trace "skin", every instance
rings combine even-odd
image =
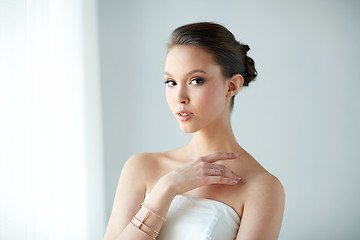
[[[145,203],[154,211],[165,217],[171,201],[178,194],[211,199],[225,203],[234,209],[242,220],[236,239],[248,240],[253,239],[277,239],[281,226],[284,208],[284,190],[279,180],[268,172],[248,153],[237,143],[231,127],[230,114],[230,98],[237,93],[243,84],[243,78],[238,74],[226,79],[221,72],[221,68],[214,60],[211,54],[200,48],[192,46],[173,46],[168,52],[165,63],[166,99],[171,110],[177,120],[182,131],[193,134],[191,141],[186,145],[166,152],[137,154],[131,157],[124,166],[119,182],[112,212],[104,239],[150,239],[128,223],[134,215],[140,218],[145,215],[145,210],[140,207],[146,194],[150,194]],[[189,121],[181,121],[176,114],[180,107],[194,114]],[[157,230],[161,231],[162,221],[152,215],[145,222]],[[214,175],[213,167],[221,170],[221,175]]]

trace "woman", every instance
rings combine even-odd
[[[105,239],[125,239],[192,240],[215,239],[224,240],[245,239],[277,239],[281,227],[284,205],[284,190],[278,179],[265,170],[258,162],[237,143],[232,130],[230,118],[235,96],[242,86],[247,86],[256,76],[254,61],[247,56],[248,46],[237,42],[232,33],[222,26],[214,23],[202,22],[186,25],[178,28],[172,33],[165,62],[165,80],[167,101],[182,130],[187,133],[193,133],[192,139],[187,145],[166,152],[137,154],[128,159],[122,171],[118,186],[110,219],[106,230]]]

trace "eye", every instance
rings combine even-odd
[[[204,81],[204,79],[200,78],[195,78],[191,80],[191,83],[195,85],[198,85],[203,83]]]
[[[165,84],[171,86],[175,86],[176,84],[176,82],[172,80],[167,80],[166,79]]]

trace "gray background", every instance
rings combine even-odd
[[[358,185],[360,122],[359,100],[360,80],[359,76],[360,60],[360,1],[269,1],[265,0],[249,1],[189,1],[131,1],[103,0],[98,2],[104,147],[106,198],[106,218],[108,219],[111,209],[118,179],[124,162],[134,153],[163,151],[185,145],[192,136],[181,132],[166,103],[163,79],[163,66],[168,37],[172,30],[181,25],[197,21],[213,21],[223,24],[232,31],[239,41],[249,44],[251,49],[249,54],[255,61],[259,76],[248,88],[243,88],[237,96],[232,117],[233,128],[238,142],[266,168],[281,180],[286,190],[286,205],[280,239],[360,239],[360,191]]]

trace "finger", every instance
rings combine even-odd
[[[210,163],[212,163],[221,160],[227,160],[234,159],[239,155],[236,153],[224,153],[219,152],[211,154],[201,157],[201,159]]]
[[[208,175],[213,176],[226,176],[226,174],[225,169],[224,169],[220,166],[214,166],[208,169]]]
[[[241,180],[238,180],[221,176],[208,176],[202,180],[204,185],[217,184],[228,184],[232,185],[236,184]]]
[[[237,180],[240,180],[241,178],[241,177],[223,165],[217,164],[212,164],[212,168],[211,166],[208,170],[208,175],[213,176],[220,176],[230,178]]]

